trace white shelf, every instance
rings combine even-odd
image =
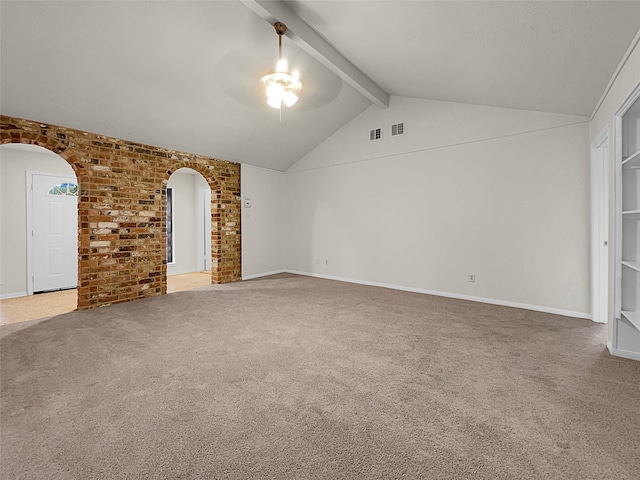
[[[624,219],[640,219],[640,210],[628,210],[622,212],[623,218]]]
[[[637,152],[622,160],[622,164],[623,168],[640,168],[640,151],[637,151]]]
[[[638,312],[628,311],[624,311],[624,310],[621,312],[623,317],[629,321],[636,329],[640,330],[640,316]]]
[[[616,192],[618,199],[616,206],[617,227],[615,235],[621,251],[616,251],[616,266],[615,307],[617,314],[610,332],[612,352],[624,352],[626,356],[640,360],[640,252],[638,243],[640,231],[640,88],[639,85],[632,95],[616,114],[616,129],[620,134],[616,139],[616,152],[624,152],[625,156],[618,160],[616,171]]]

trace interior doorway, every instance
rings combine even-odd
[[[42,147],[24,144],[4,144],[0,149],[0,323],[36,319],[73,311],[77,306],[78,248],[78,184],[74,170],[62,157]],[[33,294],[57,290],[57,294]]]
[[[607,126],[598,136],[592,145],[591,152],[591,267],[591,287],[592,321],[600,323],[607,323],[608,319],[609,287],[609,184],[609,132]]]
[[[211,249],[211,190],[209,184],[199,172],[189,168],[182,168],[177,170],[172,174],[167,183],[166,227],[167,251],[167,292],[171,293],[177,291],[190,289],[211,284],[211,266],[212,262]]]

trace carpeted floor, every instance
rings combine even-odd
[[[285,274],[236,284],[214,286],[88,311],[74,312],[44,320],[0,327],[1,395],[1,479],[357,479],[638,479],[640,474],[640,363],[609,356],[604,346],[606,327],[587,321],[528,311]]]

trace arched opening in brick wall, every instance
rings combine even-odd
[[[215,284],[224,282],[224,273],[221,268],[223,254],[221,219],[223,217],[222,200],[224,196],[217,178],[210,166],[205,163],[191,162],[176,162],[167,173],[167,177],[163,183],[164,210],[165,222],[167,217],[167,186],[172,175],[181,171],[189,171],[198,175],[196,178],[202,177],[208,186],[208,197],[210,200],[209,214],[210,218],[210,225],[208,229],[210,233],[209,241],[210,249],[210,280],[208,283]],[[165,255],[168,271],[169,265],[169,258]],[[167,241],[168,234],[165,227],[165,241]],[[199,182],[200,186],[204,186],[203,182]]]
[[[167,181],[172,173],[182,167],[192,168],[204,176],[211,190],[211,284],[232,282],[241,280],[240,165],[218,159],[140,144],[98,134],[12,117],[0,115],[0,144],[15,143],[38,145],[57,154],[69,163],[75,172],[81,189],[78,204],[78,309],[89,309],[159,295],[166,293],[165,206]]]
[[[0,243],[0,297],[3,301],[3,323],[49,316],[74,311],[78,305],[77,291],[78,281],[79,204],[80,185],[74,164],[53,151],[50,146],[5,142],[0,147],[0,177],[1,181],[0,218],[2,237]]]
[[[212,192],[209,184],[201,173],[191,168],[183,167],[173,172],[167,181],[165,199],[165,234],[167,269],[167,293],[190,289],[211,284],[212,248],[212,227],[211,204]]]

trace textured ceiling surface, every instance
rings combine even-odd
[[[238,1],[222,2],[3,2],[1,6],[1,110],[3,114],[62,125],[143,143],[280,170],[284,170],[371,104],[352,88],[285,38],[284,51],[291,64],[300,70],[305,85],[304,98],[284,113],[281,122],[278,111],[266,105],[259,88],[259,77],[276,66],[278,38],[273,28]]]
[[[283,48],[291,66],[299,70],[305,86],[298,104],[284,112],[281,122],[277,111],[266,105],[257,79],[275,65],[278,38],[271,26],[238,1],[110,2],[0,2],[1,65],[0,110],[4,114],[53,123],[135,141],[283,171],[372,104],[286,37]],[[301,0],[286,2],[291,9],[382,88],[394,95],[582,115],[590,115],[614,70],[640,27],[640,2],[543,2],[317,1]]]
[[[327,39],[374,81],[392,95],[586,116],[591,115],[615,69],[640,28],[640,1],[613,2],[607,1],[342,1],[296,0],[286,3],[313,28]]]

